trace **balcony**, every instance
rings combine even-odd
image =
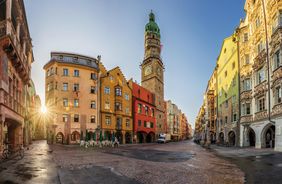
[[[241,94],[241,102],[243,100],[247,100],[252,98],[252,90],[248,90],[246,91],[242,91]]]
[[[3,42],[3,50],[4,50],[8,57],[12,62],[12,64],[20,76],[21,79],[26,83],[27,83],[30,77],[30,66],[27,64],[29,63],[26,55],[25,54],[21,44],[18,38],[15,30],[13,26],[11,21],[5,20],[0,22],[0,38]]]
[[[264,65],[266,62],[266,50],[264,49],[260,51],[254,59],[253,69],[256,70],[257,70],[263,66],[264,66]]]
[[[240,123],[244,124],[245,123],[249,123],[253,121],[253,118],[251,114],[249,115],[247,115],[241,116]]]
[[[263,111],[256,112],[255,114],[254,121],[262,120],[267,118],[268,115],[267,110],[263,110]]]
[[[277,82],[277,80],[282,78],[282,66],[280,66],[274,70],[272,76],[271,75],[272,81],[274,84],[276,80]]]
[[[272,109],[271,115],[273,116],[277,115],[281,115],[282,113],[282,103],[277,103],[279,104],[274,105]]]
[[[257,96],[262,95],[266,93],[268,88],[267,85],[267,81],[264,81],[262,82],[256,86],[255,85],[254,93],[254,97]]]

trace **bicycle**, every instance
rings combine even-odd
[[[2,157],[5,159],[7,159],[11,157],[13,155],[18,154],[17,156],[21,157],[19,158],[22,159],[24,158],[24,150],[23,145],[19,144],[17,149],[13,149],[11,148],[11,144],[6,144],[4,149],[2,153]]]

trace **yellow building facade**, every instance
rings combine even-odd
[[[132,90],[129,85],[127,81],[119,67],[116,67],[111,70],[107,71],[104,66],[100,64],[101,71],[100,86],[101,101],[100,105],[101,127],[103,132],[103,136],[105,139],[112,140],[113,137],[116,137],[120,143],[132,143],[133,135],[132,105]]]
[[[65,143],[70,144],[77,143],[82,139],[94,139],[96,134],[99,120],[98,118],[99,112],[98,106],[99,100],[98,96],[99,70],[99,62],[97,59],[81,55],[69,53],[57,52],[52,52],[50,61],[44,66],[45,74],[46,72],[45,83],[45,103],[48,109],[47,130],[48,141],[59,143]]]
[[[236,35],[234,34],[224,40],[222,46],[217,62],[217,77],[218,115],[217,114],[218,120],[218,140],[223,144],[227,144],[231,146],[239,145],[239,126],[238,122],[239,118],[239,79],[238,74],[239,76],[238,69],[239,64],[238,57],[238,48]]]

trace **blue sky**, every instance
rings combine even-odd
[[[44,103],[44,77],[43,66],[50,58],[50,51],[61,51],[77,53],[95,57],[101,55],[102,61],[108,70],[119,65],[128,80],[132,78],[140,82],[141,75],[139,65],[143,61],[144,51],[144,27],[148,20],[148,15],[151,10],[155,13],[156,19],[161,31],[161,39],[163,47],[162,52],[163,63],[165,64],[165,99],[171,99],[188,116],[189,122],[193,124],[202,101],[207,82],[213,70],[223,39],[231,35],[241,19],[245,14],[243,10],[245,0],[144,0],[140,1],[134,0],[50,0],[25,0],[25,4],[30,33],[33,41],[35,61],[32,66],[32,78],[35,82],[36,90]]]

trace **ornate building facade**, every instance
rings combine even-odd
[[[146,24],[145,29],[145,50],[144,59],[141,65],[142,70],[141,77],[141,85],[155,94],[156,114],[156,128],[157,136],[162,133],[165,133],[165,118],[166,118],[165,114],[164,91],[164,66],[160,55],[161,53],[160,30],[158,26],[155,21],[155,15],[151,12],[149,16],[149,23]]]
[[[241,146],[254,146],[257,148],[275,148],[275,150],[282,151],[282,142],[281,127],[282,123],[281,86],[281,39],[281,16],[282,2],[278,0],[259,0],[255,1],[247,0],[245,4],[246,17],[241,22],[238,31],[240,42],[240,56],[242,60],[241,73],[241,103],[242,107],[241,128]]]
[[[98,107],[99,101],[98,95],[99,83],[99,60],[94,58],[76,54],[60,52],[52,52],[50,61],[44,66],[45,74],[46,72],[45,81],[45,103],[49,113],[47,121],[47,131],[48,141],[52,143],[53,142],[59,143],[74,144],[87,137],[93,139],[96,135],[99,119],[98,120],[99,111]]]
[[[27,115],[27,103],[26,96],[28,92],[28,87],[30,83],[30,77],[31,65],[34,60],[31,40],[29,32],[23,0],[14,1],[12,0],[5,0],[0,2],[0,82],[0,152],[3,148],[3,143],[7,144],[11,144],[12,148],[24,143],[23,141],[27,135],[23,132],[29,133],[29,130],[24,131],[28,116]]]
[[[130,87],[128,82],[119,67],[116,67],[108,71],[104,68],[102,64],[100,64],[101,73],[100,82],[100,92],[101,96],[100,105],[100,116],[101,116],[100,120],[102,132],[105,139],[112,140],[112,137],[117,137],[118,141],[122,144],[127,143],[133,143],[133,132],[132,109],[132,90]]]

